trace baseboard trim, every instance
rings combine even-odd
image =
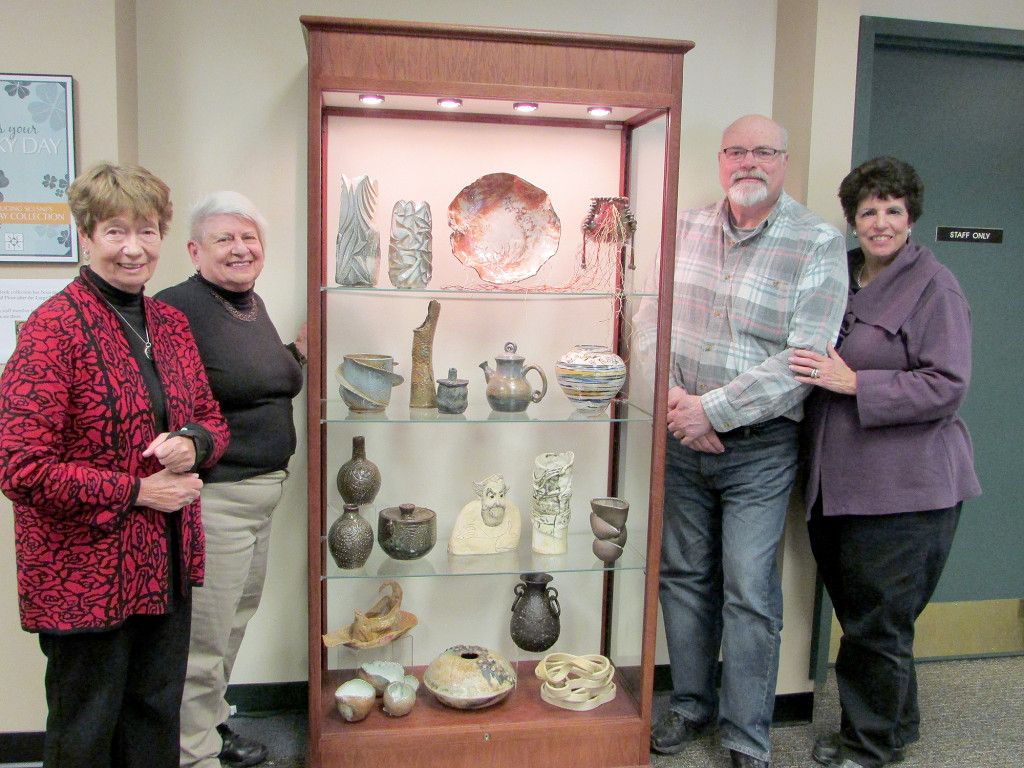
[[[0,764],[41,763],[43,755],[44,737],[44,732],[10,732],[8,733],[0,733],[0,754],[2,758]]]
[[[236,707],[238,714],[263,714],[284,711],[306,711],[308,704],[308,683],[304,681],[281,683],[265,683],[229,685],[225,697],[228,703]]]
[[[776,695],[773,717],[773,725],[779,726],[784,725],[802,724],[811,722],[813,714],[813,691],[798,693]],[[670,665],[655,665],[654,678],[654,692],[659,693],[672,692]],[[720,682],[721,668],[719,664],[718,677]]]
[[[235,707],[240,715],[263,715],[286,711],[305,711],[308,704],[307,694],[308,686],[306,681],[287,683],[268,683],[229,685],[225,697],[227,702]],[[42,763],[45,732],[0,732],[0,765],[31,763]]]

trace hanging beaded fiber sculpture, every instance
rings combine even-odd
[[[581,225],[583,241],[580,263],[569,285],[574,289],[590,288],[606,285],[615,286],[616,268],[620,258],[627,269],[635,269],[632,245],[637,223],[629,207],[628,197],[593,197],[589,210]],[[588,264],[588,241],[591,246],[590,259]]]

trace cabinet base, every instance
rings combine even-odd
[[[391,718],[376,708],[365,721],[345,723],[335,710],[334,689],[353,674],[347,671],[333,672],[324,680],[319,739],[312,738],[315,729],[311,729],[310,765],[326,768],[356,768],[397,766],[423,768],[516,768],[564,768],[568,766],[587,766],[591,768],[636,768],[649,765],[649,724],[640,716],[638,706],[620,679],[616,699],[589,712],[568,711],[545,703],[540,697],[540,682],[534,674],[535,662],[518,664],[519,678],[516,690],[503,702],[483,710],[455,710],[441,704],[421,686],[413,713],[403,718]],[[420,678],[422,668],[412,670]]]

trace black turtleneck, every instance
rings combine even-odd
[[[201,472],[203,482],[232,482],[286,468],[297,445],[291,401],[301,390],[303,379],[302,369],[290,345],[283,344],[259,296],[252,290],[237,292],[226,290],[196,273],[182,283],[159,292],[155,297],[183,311],[188,318],[202,358],[214,396],[218,401],[232,434],[228,449],[216,465]]]
[[[168,431],[165,398],[154,360],[150,359],[145,353],[146,344],[145,339],[149,339],[143,305],[143,291],[131,293],[120,290],[103,279],[88,266],[82,271],[89,282],[115,310],[115,314],[120,313],[118,320],[122,326],[133,356],[137,362],[151,401],[157,434]]]

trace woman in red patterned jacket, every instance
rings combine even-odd
[[[23,629],[38,633],[47,662],[45,681],[48,713],[43,763],[47,768],[125,766],[173,768],[178,764],[178,716],[189,642],[191,587],[203,583],[204,543],[198,500],[201,484],[196,469],[215,463],[228,445],[228,429],[212,393],[184,314],[142,294],[153,273],[172,212],[168,186],[143,168],[99,165],[75,179],[67,194],[88,264],[67,288],[41,305],[20,329],[17,346],[0,379],[0,488],[14,504],[19,606]]]

